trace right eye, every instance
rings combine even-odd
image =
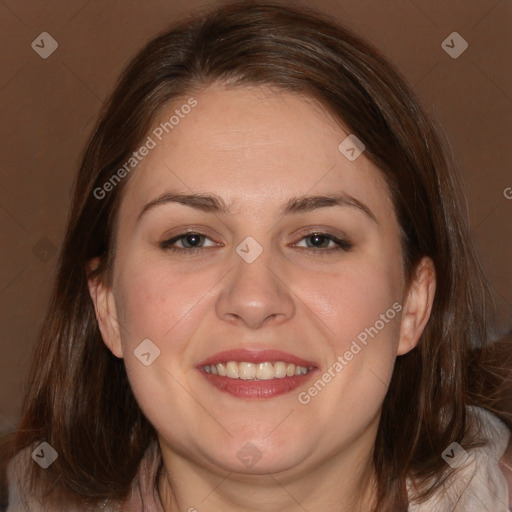
[[[207,236],[202,233],[195,231],[187,231],[189,232],[182,233],[170,239],[164,241],[160,243],[160,247],[165,250],[173,252],[204,252],[204,247],[200,246],[201,240],[203,238],[208,240]],[[183,247],[177,247],[173,246],[178,242],[181,243]]]

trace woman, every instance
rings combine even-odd
[[[130,64],[109,101],[88,144],[77,180],[54,292],[34,358],[20,426],[8,448],[9,510],[178,510],[495,511],[508,511],[506,453],[512,422],[510,407],[503,400],[510,369],[502,358],[490,384],[483,377],[490,375],[485,282],[458,200],[461,185],[430,120],[398,74],[374,49],[320,14],[271,3],[235,2],[182,22],[150,42]]]

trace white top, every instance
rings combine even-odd
[[[512,467],[506,478],[499,464],[500,460],[507,448],[511,433],[505,424],[496,416],[485,409],[469,406],[469,412],[477,416],[478,428],[490,441],[486,446],[474,448],[467,452],[457,446],[450,445],[443,453],[443,457],[453,467],[458,469],[430,499],[419,505],[409,504],[409,512],[510,512],[509,503],[509,492],[512,493],[512,483],[510,490],[507,481],[512,482]],[[407,484],[410,500],[411,496],[410,480]]]

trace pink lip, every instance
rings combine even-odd
[[[234,349],[216,353],[201,362],[197,365],[198,369],[205,366],[220,363],[225,363],[230,361],[255,363],[270,362],[277,362],[281,361],[286,363],[290,363],[307,368],[318,366],[313,362],[309,361],[279,350],[271,349],[247,350],[249,349]]]
[[[288,393],[303,385],[317,373],[317,369],[314,369],[304,375],[295,376],[266,380],[249,380],[233,379],[226,377],[207,373],[202,368],[200,372],[212,386],[223,392],[238,398],[249,399],[269,399],[282,394]]]

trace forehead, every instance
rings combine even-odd
[[[169,189],[183,194],[210,192],[226,197],[226,202],[233,205],[233,214],[247,207],[278,207],[291,196],[310,194],[324,194],[341,191],[364,200],[373,211],[392,213],[392,207],[387,187],[381,173],[364,154],[351,162],[337,148],[350,133],[316,102],[297,94],[274,91],[264,86],[227,88],[221,85],[214,85],[193,96],[197,104],[192,108],[183,108],[189,97],[177,101],[162,110],[147,135],[153,140],[152,149],[141,160],[130,177],[121,206],[121,216],[135,216],[145,203]]]

